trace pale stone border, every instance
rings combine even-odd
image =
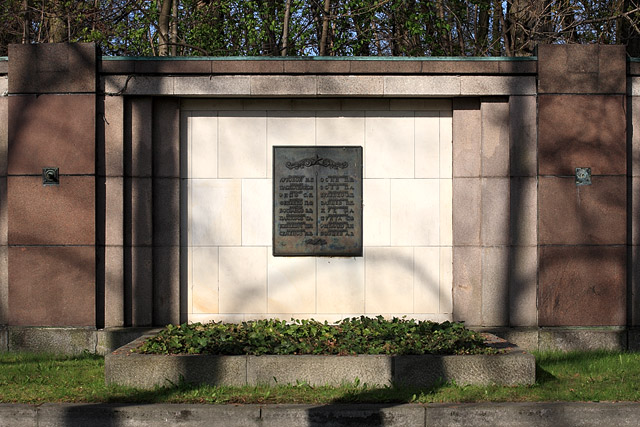
[[[359,355],[355,356],[287,355],[245,356],[183,355],[147,355],[130,352],[152,334],[141,337],[105,356],[105,380],[107,385],[116,384],[144,389],[181,383],[237,386],[262,384],[277,385],[296,384],[303,382],[312,386],[325,385],[337,385],[356,382],[373,386],[403,385],[413,387],[430,387],[442,382],[454,381],[461,385],[471,384],[480,385],[530,385],[535,383],[535,357],[517,348],[512,348],[505,353],[496,355],[414,356]]]
[[[406,76],[398,75],[372,76],[350,75],[337,76],[313,75],[294,76],[286,75],[234,75],[212,76],[165,76],[113,75],[100,78],[106,95],[148,95],[207,96],[217,97],[234,96],[278,96],[301,97],[355,96],[380,97],[497,96],[520,95],[536,95],[536,79],[532,76]]]

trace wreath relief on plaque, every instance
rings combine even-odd
[[[362,256],[362,147],[346,146],[273,146],[273,256]]]

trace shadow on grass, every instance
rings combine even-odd
[[[52,362],[60,362],[90,360],[99,360],[103,359],[103,356],[98,355],[87,352],[77,355],[68,355],[52,353],[47,353],[9,352],[7,353],[0,354],[0,364],[5,366],[10,365],[21,365],[33,363]]]

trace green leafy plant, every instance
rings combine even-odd
[[[481,335],[466,328],[462,323],[421,321],[397,318],[387,320],[380,316],[372,318],[362,316],[345,319],[334,325],[313,320],[293,320],[289,322],[274,319],[243,322],[239,324],[221,323],[169,325],[157,335],[148,339],[135,352],[151,354],[184,354],[255,355],[274,354],[278,355],[307,354],[341,355],[370,354],[418,355],[427,354],[462,354],[495,353],[495,349],[488,347]]]

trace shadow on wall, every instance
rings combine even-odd
[[[93,173],[95,148],[92,142],[95,134],[93,112],[95,107],[93,94],[70,95],[80,86],[90,86],[95,78],[95,55],[93,49],[77,45],[58,46],[51,52],[49,46],[33,46],[17,46],[11,52],[9,84],[13,96],[9,97],[8,186],[7,202],[9,225],[9,245],[8,287],[5,291],[9,299],[8,322],[17,325],[87,326],[95,324],[95,264],[92,247],[94,243],[94,177],[78,176]],[[60,186],[42,187],[41,168],[49,166],[60,167]],[[66,73],[76,66],[82,70],[80,81],[70,81]],[[64,50],[64,55],[58,55],[60,49]],[[65,95],[52,95],[61,91]]]

